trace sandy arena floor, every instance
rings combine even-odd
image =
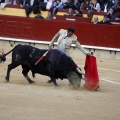
[[[10,60],[11,55],[8,55],[7,61],[5,63],[1,63],[0,66],[0,120],[120,120],[120,75],[119,77],[120,71],[120,60],[105,59],[101,58],[97,58],[98,69],[99,73],[100,81],[100,90],[96,92],[89,91],[83,87],[84,83],[84,81],[82,81],[80,90],[74,90],[70,87],[68,85],[68,80],[59,80],[57,81],[60,86],[58,89],[53,86],[53,84],[48,84],[47,81],[49,78],[45,76],[39,75],[37,74],[35,79],[34,80],[36,84],[29,84],[23,76],[21,72],[21,67],[17,67],[17,68],[11,71],[10,82],[8,83],[5,82],[5,78],[6,74],[7,66],[10,63],[11,59]],[[74,59],[79,66],[83,69],[84,65],[85,57],[81,56],[73,56]],[[31,76],[31,73],[28,74]]]

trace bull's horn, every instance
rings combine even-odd
[[[81,74],[86,75],[83,73],[82,72],[77,66],[76,70]]]

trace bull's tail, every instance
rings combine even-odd
[[[8,53],[0,55],[0,63],[3,62],[7,61],[6,60],[6,56],[10,53],[16,48],[21,45],[19,45],[15,46],[12,50],[11,49]]]

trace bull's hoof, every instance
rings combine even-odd
[[[73,85],[73,89],[76,90],[78,90],[80,87],[79,83],[78,85]]]
[[[58,89],[59,88],[61,87],[58,85],[53,86]]]
[[[29,81],[30,84],[36,83],[33,81]]]
[[[6,76],[5,81],[8,82],[9,82],[9,80]]]
[[[7,80],[5,80],[5,83],[9,83],[9,81]]]
[[[47,83],[52,83],[53,81],[52,80],[48,80]]]

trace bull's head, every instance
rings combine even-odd
[[[74,89],[76,89],[80,88],[81,78],[82,80],[82,74],[78,72],[74,72],[72,71],[68,73],[67,76],[67,77],[69,81],[73,86]]]

